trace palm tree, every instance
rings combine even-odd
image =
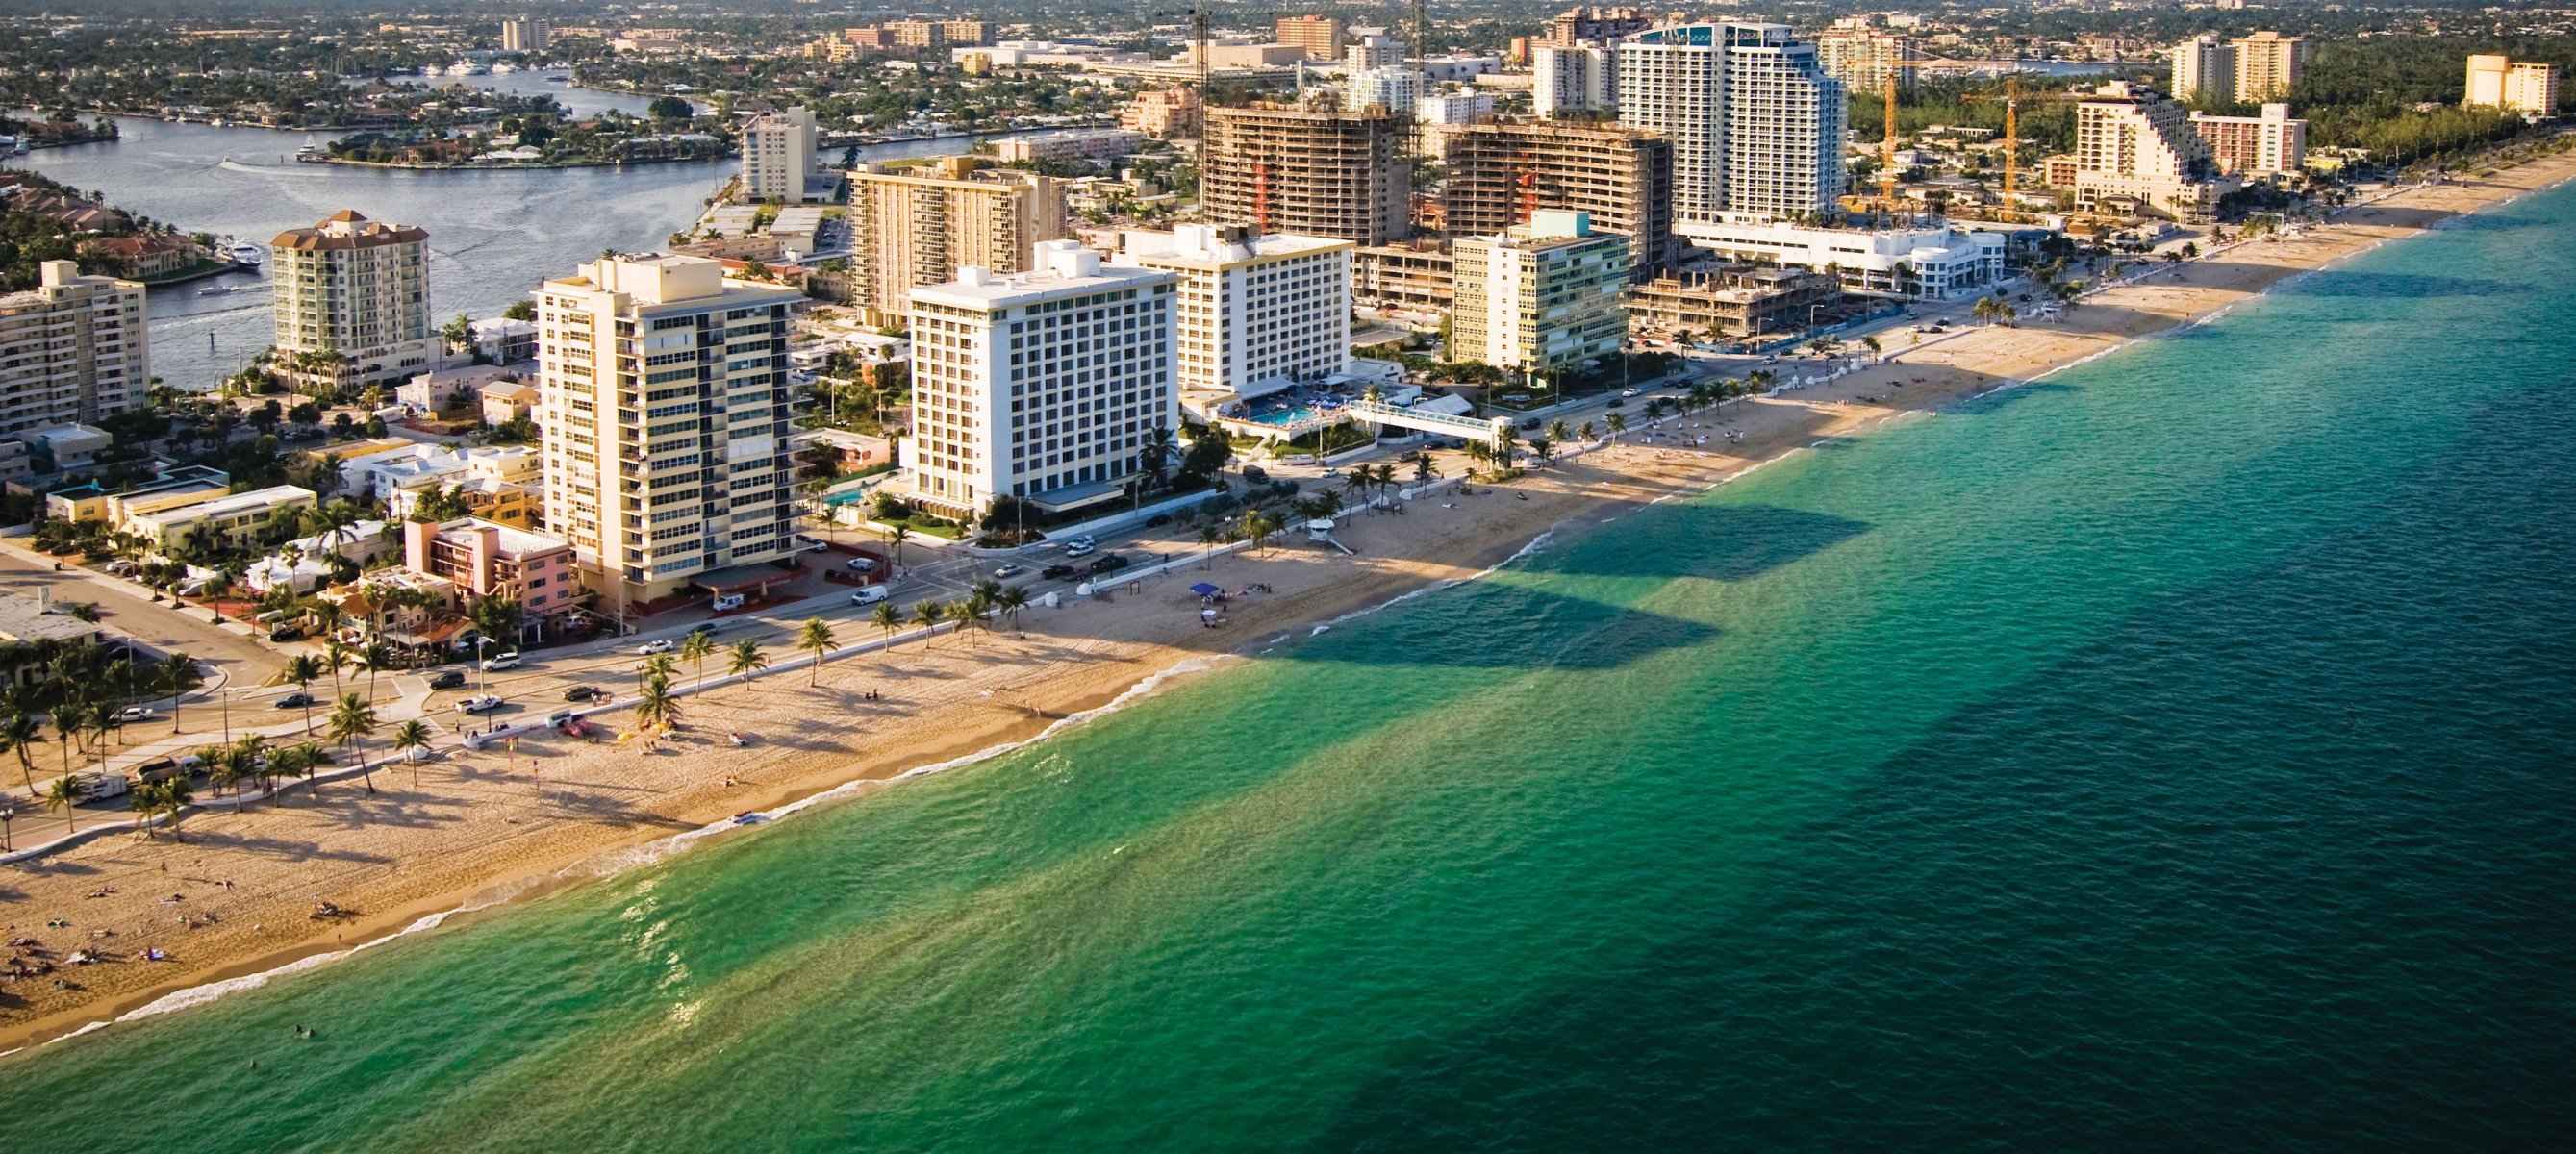
[[[298,694],[310,698],[309,689],[312,683],[324,675],[321,660],[313,655],[308,653],[297,655],[289,660],[283,671],[283,675],[298,686]],[[305,721],[305,732],[309,734],[312,728],[311,705],[309,699],[304,707]]]
[[[210,785],[228,794],[238,794],[240,783],[252,775],[252,765],[235,747],[227,745],[210,745],[200,749],[197,754],[202,764],[207,767]]]
[[[419,758],[413,755],[414,750],[425,750],[431,745],[432,737],[429,729],[421,720],[414,719],[402,723],[393,734],[393,748],[411,764],[414,784],[417,789]]]
[[[1495,461],[1498,471],[1508,471],[1513,467],[1518,437],[1515,430],[1507,426],[1498,430],[1493,446]]]
[[[4,718],[0,718],[0,747],[15,755],[21,764],[24,777],[31,796],[42,796],[32,781],[32,763],[28,749],[44,740],[39,719],[33,714],[25,711],[23,702],[17,701],[13,693],[9,711]]]
[[[1015,629],[1017,628],[1019,612],[1030,604],[1031,598],[1025,586],[1014,586],[1006,587],[996,599],[996,607],[1010,615]]]
[[[655,677],[647,682],[639,694],[634,710],[639,728],[659,728],[676,722],[680,716],[675,697],[670,692],[667,678]]]
[[[971,630],[980,625],[990,625],[987,616],[990,605],[990,595],[980,588],[971,591],[967,597],[948,606],[948,616],[957,626],[955,632],[959,635],[971,638]]]
[[[379,723],[374,708],[366,699],[355,693],[347,693],[340,698],[329,720],[329,736],[334,740],[355,750],[358,755],[366,787],[370,795],[374,794],[371,772],[363,746],[363,738],[374,731]]]
[[[1214,547],[1222,537],[1222,532],[1215,524],[1200,526],[1198,534],[1198,539],[1203,548],[1202,569],[1211,568]]]
[[[1277,518],[1256,509],[1247,511],[1241,525],[1242,534],[1252,542],[1254,550],[1258,553],[1265,549],[1268,537],[1280,529],[1281,525]]]
[[[888,537],[892,546],[892,561],[899,565],[902,558],[903,544],[909,539],[910,533],[909,527],[905,525],[896,525]]]
[[[1626,431],[1627,422],[1623,414],[1616,412],[1612,412],[1605,418],[1612,442],[1616,442],[1617,438]]]
[[[931,640],[931,632],[946,618],[944,605],[937,600],[924,600],[914,606],[914,622],[924,629],[925,649]]]
[[[276,790],[275,779],[282,777],[291,780],[298,777],[309,777],[312,769],[310,754],[303,744],[280,747],[271,755],[267,770],[261,773],[263,788],[275,796]]]
[[[870,621],[885,632],[886,643],[882,648],[883,652],[890,654],[892,633],[903,623],[902,613],[889,601],[879,601],[872,612]]]
[[[812,617],[805,622],[800,630],[796,647],[800,650],[812,652],[815,656],[808,685],[818,685],[820,668],[837,642],[830,623],[819,617]]]
[[[356,666],[369,674],[368,696],[371,701],[375,697],[379,673],[398,668],[396,656],[392,648],[381,641],[371,641],[356,653]]]
[[[159,687],[169,692],[171,700],[173,735],[180,733],[180,711],[184,694],[202,684],[203,679],[195,659],[179,653],[171,653],[154,670],[154,679]]]
[[[340,673],[351,664],[352,649],[335,634],[325,638],[324,662],[334,683],[333,697],[337,698],[341,692]]]
[[[694,661],[697,671],[697,688],[703,689],[705,659],[716,652],[717,646],[709,632],[700,631],[691,633],[683,640],[677,655],[682,659]]]
[[[676,672],[676,660],[672,654],[662,653],[649,656],[639,667],[639,683],[657,678],[666,681]]]
[[[1573,439],[1573,431],[1565,420],[1561,418],[1551,421],[1547,429],[1547,438],[1558,444],[1563,444]]]
[[[1972,307],[1972,316],[1977,320],[1991,323],[1999,313],[2000,304],[1995,297],[1988,295],[1978,299]]]
[[[66,775],[56,779],[41,795],[41,800],[48,811],[62,814],[66,820],[67,832],[76,832],[76,819],[73,811],[82,799],[81,789],[70,776]]]
[[[1552,437],[1545,435],[1531,437],[1529,447],[1539,466],[1543,468],[1550,462],[1556,443]]]
[[[1161,485],[1176,443],[1172,429],[1158,422],[1145,436],[1138,463],[1144,476],[1143,488],[1150,489]]]
[[[728,670],[729,675],[747,679],[750,675],[768,667],[770,662],[756,641],[747,638],[736,643],[730,651]]]

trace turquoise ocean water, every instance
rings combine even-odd
[[[2576,915],[2576,421],[2568,410],[2576,320],[2576,189],[2555,190],[2305,278],[2216,321],[1560,539],[1485,580],[1424,597],[1197,679],[1044,744],[829,808],[196,1009],[107,1030],[0,1062],[0,1150],[1184,1149],[2523,1148],[2576,1131]]]

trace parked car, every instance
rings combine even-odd
[[[638,649],[638,655],[647,656],[670,652],[677,648],[676,642],[666,639],[660,639],[643,643]]]
[[[1076,575],[1078,571],[1075,566],[1068,564],[1055,564],[1044,568],[1040,574],[1041,578],[1049,580],[1067,579]]]
[[[845,564],[845,568],[852,572],[863,573],[873,572],[877,568],[877,563],[874,559],[865,557],[851,558]]]
[[[470,697],[460,703],[459,708],[470,714],[478,714],[492,711],[505,704],[505,700],[497,695],[484,694]]]
[[[1112,553],[1101,556],[1090,565],[1090,572],[1096,575],[1109,573],[1125,568],[1130,563],[1128,559],[1120,555]]]
[[[889,593],[885,586],[872,584],[859,589],[850,596],[851,603],[856,606],[865,606],[882,602],[888,599]]]
[[[271,630],[267,637],[274,643],[284,643],[302,640],[306,635],[302,629],[291,626],[281,626]]]
[[[299,692],[280,697],[273,704],[274,709],[300,709],[316,704],[318,699],[308,693]]]
[[[1020,574],[1025,571],[1023,567],[1017,564],[1004,564],[995,568],[992,572],[992,576],[996,579],[1006,579]]]
[[[466,675],[462,671],[450,669],[441,671],[428,678],[428,686],[433,690],[442,690],[462,687],[467,681]]]
[[[512,650],[481,661],[480,668],[486,672],[495,672],[518,668],[522,663],[522,655]]]
[[[152,720],[156,715],[155,711],[151,708],[139,706],[131,706],[120,709],[116,716],[119,721],[128,723]]]
[[[800,551],[824,551],[830,548],[829,542],[806,535],[799,534],[795,537],[795,541]]]

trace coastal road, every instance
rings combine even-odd
[[[117,579],[68,565],[56,573],[51,564],[12,547],[0,550],[0,587],[31,597],[50,585],[55,602],[92,602],[99,608],[100,622],[110,633],[127,636],[162,653],[184,652],[205,663],[222,666],[235,684],[253,684],[266,680],[284,661],[278,653],[256,641],[212,623],[205,609],[180,610],[150,601],[140,587]]]

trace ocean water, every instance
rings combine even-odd
[[[118,1026],[0,1062],[0,1150],[1175,1149],[2531,1148],[2574,1131],[2576,715],[2576,420],[2568,414],[2576,188],[2561,189],[2363,256],[2201,326],[1867,437],[1818,447],[1714,491],[1565,534],[1500,572],[1286,644],[1024,750],[889,789],[184,1012]]]

